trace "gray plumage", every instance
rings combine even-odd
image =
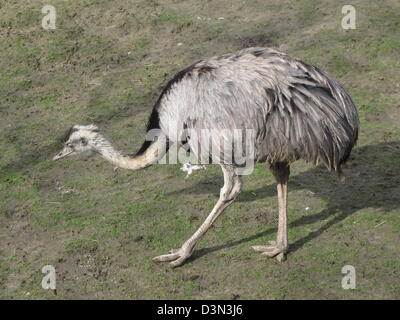
[[[156,105],[149,123],[148,129],[159,128],[166,134],[172,132],[171,123],[178,128],[177,136],[169,139],[176,140],[182,138],[184,128],[193,129],[254,129],[256,134],[256,162],[292,162],[298,159],[303,159],[316,163],[321,160],[331,169],[341,173],[340,166],[348,157],[357,139],[359,123],[357,111],[350,97],[338,82],[319,69],[276,50],[268,48],[248,48],[234,53],[199,61],[178,73],[165,88]],[[188,141],[192,152],[198,153],[199,146],[204,145],[212,136],[205,137],[203,132],[203,141]]]

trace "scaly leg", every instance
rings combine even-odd
[[[183,244],[181,248],[177,250],[173,250],[168,254],[163,255],[153,258],[153,261],[169,261],[174,260],[169,264],[173,267],[179,266],[192,255],[194,248],[198,241],[207,231],[223,211],[227,207],[233,202],[240,193],[241,185],[241,179],[235,172],[234,167],[223,165],[221,165],[224,175],[224,185],[220,192],[220,197],[213,209],[209,215],[197,231]]]
[[[283,261],[288,248],[287,231],[287,184],[290,172],[289,165],[286,163],[277,163],[272,165],[271,164],[271,169],[277,181],[278,204],[279,210],[278,230],[277,237],[277,241],[270,241],[270,246],[255,246],[251,247],[256,251],[264,252],[262,254],[272,258],[276,256],[279,262]]]

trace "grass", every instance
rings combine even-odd
[[[205,4],[194,1],[99,1],[58,1],[53,3],[57,11],[57,30],[47,31],[41,28],[41,3],[37,1],[8,1],[2,5],[0,23],[0,165],[0,297],[26,299],[159,299],[315,299],[396,299],[400,298],[398,235],[400,231],[399,172],[400,157],[399,76],[400,47],[399,4],[388,0],[378,5],[371,1],[356,2],[357,29],[345,31],[340,28],[342,2],[282,0],[279,5],[272,1],[209,1]],[[287,261],[281,264],[252,252],[249,247],[275,238],[277,225],[276,193],[273,176],[264,165],[257,165],[252,175],[245,178],[244,190],[238,199],[216,223],[199,244],[193,258],[180,269],[170,270],[167,265],[152,263],[151,258],[180,246],[203,221],[215,203],[223,181],[219,167],[211,166],[186,178],[179,165],[155,166],[138,172],[116,171],[102,160],[52,162],[51,158],[60,148],[59,139],[72,124],[97,123],[126,151],[135,151],[143,140],[146,120],[163,86],[178,70],[201,58],[256,45],[272,45],[320,67],[339,80],[347,88],[359,109],[361,122],[360,139],[346,169],[347,183],[341,184],[321,166],[315,167],[300,161],[293,165],[289,190],[289,238],[291,246]],[[55,265],[57,275],[57,297],[41,288],[41,268],[47,264]],[[348,264],[355,266],[357,274],[357,290],[341,289],[342,267]]]

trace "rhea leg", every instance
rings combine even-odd
[[[224,176],[224,185],[220,192],[220,197],[213,209],[209,215],[197,231],[184,243],[180,249],[176,250],[172,250],[170,254],[161,255],[152,259],[155,261],[168,261],[175,260],[169,264],[173,267],[179,266],[192,255],[195,246],[199,240],[207,231],[223,211],[227,207],[233,202],[240,193],[241,185],[241,178],[235,173],[235,169],[231,166],[221,165]]]
[[[277,181],[278,205],[279,211],[278,228],[277,241],[270,241],[270,246],[255,246],[251,247],[256,251],[264,252],[262,254],[268,257],[277,257],[278,261],[283,261],[288,248],[287,231],[287,184],[290,172],[289,165],[286,163],[279,162],[274,164],[270,167]]]

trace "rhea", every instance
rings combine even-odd
[[[242,185],[242,176],[239,165],[233,161],[225,161],[225,157],[214,154],[216,149],[204,147],[211,141],[217,144],[230,144],[237,136],[215,135],[206,132],[216,132],[240,130],[251,130],[253,134],[253,160],[257,163],[267,163],[277,182],[278,207],[279,211],[277,238],[266,245],[256,245],[251,248],[268,257],[276,257],[281,262],[288,251],[287,218],[287,198],[290,164],[299,159],[317,164],[321,162],[342,177],[341,166],[348,158],[358,136],[359,122],[357,110],[348,93],[336,80],[320,69],[272,48],[255,47],[198,61],[177,73],[166,85],[152,110],[147,127],[147,132],[158,129],[160,133],[155,139],[146,139],[138,152],[132,155],[121,151],[94,125],[74,125],[65,137],[64,147],[54,160],[85,152],[97,153],[117,167],[134,170],[142,169],[158,162],[165,154],[170,146],[185,143],[196,157],[200,157],[201,150],[210,150],[213,161],[221,166],[224,178],[224,184],[220,191],[219,199],[206,219],[196,232],[177,250],[155,257],[153,261],[170,261],[171,267],[179,266],[191,256],[197,243],[220,215],[239,195]],[[198,133],[193,135],[184,134],[188,129]],[[240,145],[241,141],[237,141],[231,146]]]

